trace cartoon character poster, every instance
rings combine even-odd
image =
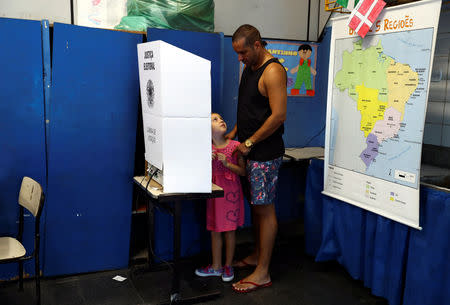
[[[314,97],[316,92],[315,83],[315,78],[317,74],[316,63],[317,65],[317,44],[306,42],[271,41],[267,41],[266,49],[275,57],[276,57],[285,68],[287,73],[287,95],[294,97],[298,96],[307,97]],[[243,66],[241,63],[241,73],[243,70]]]
[[[285,68],[287,72],[287,91],[288,96],[315,96],[315,77],[317,73],[316,67],[317,59],[317,45],[312,43],[294,42],[272,41],[268,41],[266,48],[274,57],[278,58]]]

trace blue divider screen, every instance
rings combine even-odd
[[[45,146],[43,85],[41,23],[37,21],[18,20],[0,18],[0,139],[0,236],[17,236],[17,224],[19,207],[18,202],[18,196],[23,176],[28,176],[39,182],[45,191]],[[25,216],[24,243],[29,254],[33,249],[34,218]],[[0,279],[10,279],[18,274],[17,264],[10,264],[1,266],[0,273]],[[25,272],[34,274],[34,262],[25,263]],[[45,214],[41,221],[45,222]]]
[[[137,55],[137,44],[142,42],[142,35],[55,23],[53,38],[52,94],[47,116],[49,120],[48,147],[48,180],[46,258],[45,275],[69,274],[127,267],[129,258],[129,249],[135,145],[138,107],[140,106]]]
[[[285,131],[284,138],[286,147],[310,147],[319,146],[324,147],[326,111],[327,105],[328,80],[331,34],[331,28],[326,28],[323,40],[318,44],[317,61],[317,69],[315,93],[315,97],[288,97],[287,112],[287,118],[285,124]]]

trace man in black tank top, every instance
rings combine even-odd
[[[255,234],[255,248],[254,252],[242,260],[235,263],[235,268],[253,264],[256,268],[254,272],[239,282],[233,284],[233,289],[238,292],[247,292],[263,287],[267,287],[272,284],[269,272],[269,266],[277,230],[277,222],[274,204],[278,174],[284,152],[284,145],[282,137],[286,117],[287,91],[286,84],[287,80],[285,68],[264,47],[266,43],[262,41],[259,31],[251,25],[243,25],[235,31],[232,40],[233,48],[238,55],[238,59],[245,64],[239,88],[239,95],[237,115],[237,124],[228,136],[233,139],[236,135],[241,143],[235,151],[247,157],[247,176],[250,187],[250,195],[247,199],[251,203],[252,217]]]

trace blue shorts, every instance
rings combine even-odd
[[[278,180],[278,174],[280,166],[282,162],[282,157],[276,159],[268,161],[262,162],[250,160],[247,160],[247,164],[246,167],[247,171],[247,175],[250,185],[251,200],[251,204],[256,205],[263,205],[270,204],[274,203],[276,192],[276,188]]]

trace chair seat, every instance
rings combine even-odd
[[[26,252],[26,250],[20,242],[14,238],[8,237],[0,237],[0,260],[15,258],[17,258],[25,256]]]

